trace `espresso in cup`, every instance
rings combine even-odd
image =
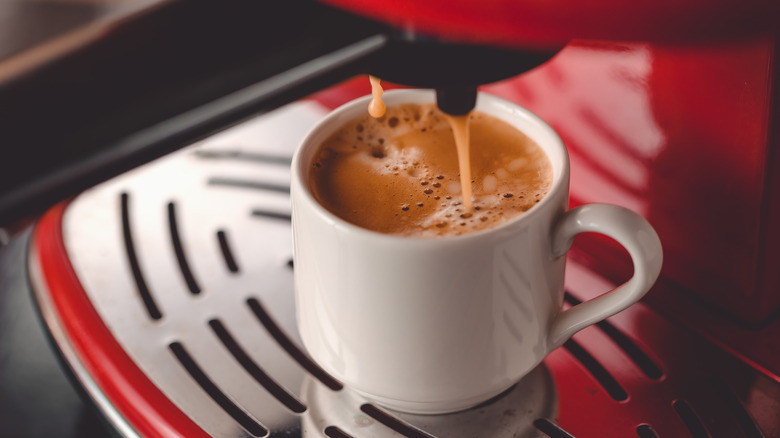
[[[445,115],[433,104],[408,103],[389,107],[384,117],[374,118],[368,115],[347,122],[321,144],[312,161],[309,174],[311,191],[320,204],[336,216],[360,227],[388,234],[424,237],[460,235],[494,227],[511,220],[529,210],[545,196],[552,185],[553,173],[549,158],[536,143],[518,129],[495,117],[475,110],[470,116],[470,166],[472,178],[473,208],[464,206],[458,159],[452,128]]]

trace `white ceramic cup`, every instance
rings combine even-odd
[[[601,204],[586,205],[568,211],[569,163],[566,149],[556,132],[536,115],[518,105],[487,94],[479,95],[476,109],[511,124],[534,140],[547,154],[554,172],[552,188],[542,201],[522,215],[500,226],[465,235],[439,238],[419,238],[388,235],[355,226],[330,213],[315,200],[309,187],[309,168],[320,144],[349,120],[365,115],[369,97],[358,99],[336,109],[315,126],[304,139],[293,160],[291,185],[297,318],[302,341],[312,358],[325,370],[357,392],[389,408],[408,412],[430,414],[453,412],[471,407],[508,389],[541,362],[546,355],[578,331],[624,309],[639,300],[655,282],[662,266],[662,248],[656,232],[642,217],[621,207]],[[635,265],[632,279],[609,293],[563,311],[565,256],[576,234],[594,231],[614,238],[627,249]],[[386,105],[435,102],[434,92],[426,90],[399,90],[384,94]]]

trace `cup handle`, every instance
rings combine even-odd
[[[560,313],[551,326],[548,339],[550,351],[561,345],[579,330],[598,322],[625,309],[642,298],[654,284],[661,270],[663,256],[661,243],[656,232],[646,220],[634,212],[619,206],[603,204],[589,204],[572,209],[564,213],[553,229],[552,248],[555,257],[564,256],[569,250],[576,235],[583,232],[596,232],[613,238],[628,251],[633,261],[634,271],[632,278],[608,293],[582,303]]]

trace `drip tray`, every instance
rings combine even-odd
[[[65,207],[61,221],[62,245],[81,290],[67,290],[49,274],[54,271],[71,272],[48,261],[49,239],[35,238],[30,255],[30,272],[37,299],[50,332],[73,374],[115,429],[125,436],[172,434],[164,425],[143,417],[144,409],[186,419],[204,432],[216,437],[275,436],[306,437],[608,437],[747,437],[780,436],[780,384],[641,304],[579,333],[513,388],[491,401],[466,412],[437,416],[419,416],[389,411],[369,403],[320,369],[302,350],[295,323],[289,196],[290,158],[302,135],[327,111],[313,102],[299,102],[244,124],[88,190]],[[572,261],[567,269],[567,307],[615,286]],[[104,356],[107,364],[122,360],[135,375],[124,387],[114,368],[88,358],[102,351],[102,343],[114,345],[116,354]],[[87,317],[101,321],[96,331],[75,329]],[[66,306],[65,301],[77,299],[82,293],[88,306]],[[90,345],[83,337],[97,339],[104,329],[108,338]]]

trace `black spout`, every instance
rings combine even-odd
[[[444,112],[453,115],[466,115],[475,107],[477,95],[477,86],[465,86],[463,87],[456,87],[438,88],[436,91],[438,107]]]
[[[391,34],[386,47],[373,55],[369,65],[370,73],[384,80],[410,86],[437,89],[437,102],[441,110],[452,115],[463,115],[475,107],[477,86],[513,77],[538,66],[554,56],[558,50],[538,51],[490,47],[436,40],[424,36],[405,34]]]

